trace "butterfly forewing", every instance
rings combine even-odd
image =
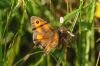
[[[57,32],[51,29],[51,27],[47,22],[40,18],[35,16],[32,16],[31,19],[31,23],[33,31],[33,42],[40,46],[40,47],[44,48],[45,53],[49,53],[50,52],[52,48],[56,47],[56,45],[57,45],[59,40],[59,36]]]

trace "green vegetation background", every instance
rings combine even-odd
[[[95,7],[95,0],[0,0],[0,66],[95,66],[100,65],[96,63],[97,59],[96,53],[99,50],[95,51],[95,47],[96,42],[95,37],[94,17]],[[69,38],[71,40],[70,44],[70,48],[66,48],[62,49],[59,51],[55,51],[46,56],[41,52],[41,49],[33,47],[34,45],[32,39],[32,30],[30,22],[30,17],[33,16],[37,16],[43,18],[45,21],[50,22],[51,25],[54,29],[55,30],[62,26],[65,26],[70,32],[74,34],[75,33],[76,38]],[[59,19],[60,17],[64,17],[64,23],[60,23]],[[67,52],[64,51],[66,50]],[[73,40],[75,39],[75,41]]]

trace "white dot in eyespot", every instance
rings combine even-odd
[[[62,17],[60,17],[60,23],[63,23],[64,22],[64,18]]]

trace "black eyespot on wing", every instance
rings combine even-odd
[[[37,19],[36,24],[39,24],[39,21]]]

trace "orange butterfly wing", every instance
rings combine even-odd
[[[31,23],[33,30],[33,39],[34,43],[38,45],[42,48],[44,48],[44,52],[48,54],[51,50],[53,48],[57,46],[58,45],[59,37],[58,33],[57,32],[52,30],[49,24],[42,19],[38,17],[34,16],[32,16],[31,19]]]

